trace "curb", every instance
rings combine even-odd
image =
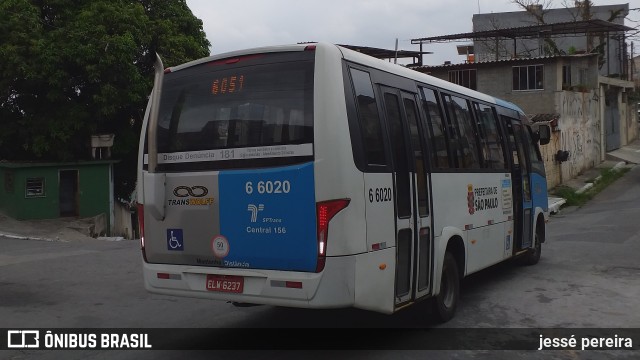
[[[580,194],[590,189],[594,186],[594,184],[601,180],[602,176],[601,174],[600,176],[596,177],[592,183],[588,183],[581,188],[577,190],[576,189],[576,193]],[[617,171],[626,166],[626,162],[622,161],[616,164],[612,169],[613,170]]]
[[[618,162],[613,168],[614,170],[618,170],[623,167],[626,166],[626,162],[622,161],[620,162]]]
[[[0,232],[0,237],[3,237],[11,239],[20,240],[32,240],[36,241],[55,242],[70,242],[69,240],[55,239],[38,237],[18,235],[7,233]],[[96,240],[116,242],[125,241],[129,240],[117,235],[116,237],[101,237],[95,238]]]
[[[550,197],[548,197],[548,207],[550,214],[554,214],[558,213],[562,205],[566,204],[566,200],[562,198]]]
[[[588,183],[581,188],[577,190],[576,189],[576,193],[580,194],[585,192],[586,191],[590,189],[594,186],[594,183]],[[597,178],[596,181],[598,180]]]
[[[62,242],[66,242],[62,240],[55,240],[46,238],[34,237],[17,235],[6,233],[4,233],[0,232],[0,237],[4,237],[12,239],[23,240],[34,240],[38,241],[57,242],[55,241]]]

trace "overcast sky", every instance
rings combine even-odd
[[[520,11],[519,7],[510,0],[232,0],[186,0],[194,15],[202,20],[207,37],[212,45],[211,50],[213,54],[253,47],[296,43],[307,41],[316,41],[394,49],[396,37],[399,39],[399,48],[403,50],[419,50],[419,46],[411,44],[410,39],[468,32],[472,32],[472,15],[478,13]],[[464,61],[464,57],[457,55],[456,46],[465,43],[450,43],[424,46],[423,51],[433,51],[433,55],[425,55],[425,64],[442,64],[446,59],[455,63]],[[595,5],[605,5],[629,3],[631,8],[640,6],[639,0],[627,1],[594,0]],[[555,0],[553,7],[562,7],[563,0]],[[630,18],[636,20],[640,17],[638,13],[631,11]],[[626,26],[635,27],[637,23],[626,22]]]

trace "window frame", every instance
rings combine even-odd
[[[512,91],[544,91],[544,64],[534,64],[532,65],[521,65],[512,67]],[[531,77],[531,70],[533,70],[534,79],[529,78]],[[538,72],[541,76],[541,81],[538,81]],[[534,84],[532,89],[531,85],[532,79]],[[518,82],[516,85],[516,73],[517,75]],[[526,78],[523,83],[523,74]],[[524,83],[525,88],[522,87]],[[540,87],[537,85],[540,84]]]
[[[46,177],[30,177],[25,179],[25,198],[42,198],[46,197]],[[39,192],[35,192],[31,195],[29,189],[35,187],[41,188]],[[34,182],[40,182],[39,186],[37,185],[33,185]],[[30,182],[32,183],[30,186]]]
[[[428,156],[430,165],[429,171],[436,171],[445,172],[457,169],[452,163],[452,158],[450,146],[450,135],[447,126],[447,122],[446,115],[443,108],[442,99],[439,90],[418,83],[418,92],[423,111],[425,115],[427,135],[427,149],[430,151]],[[435,139],[434,126],[438,126],[440,130],[442,138],[444,139],[444,148],[437,148],[441,144]],[[429,99],[435,102],[434,109],[437,109],[438,119],[434,119],[427,104]],[[433,94],[433,99],[427,97],[426,92],[429,91]],[[441,158],[437,155],[443,151],[447,158]],[[446,161],[446,166],[440,166],[440,160]]]
[[[479,139],[472,109],[468,99],[457,94],[448,92],[441,92],[441,95],[446,114],[447,128],[449,132],[449,142],[454,168],[464,171],[483,171],[484,169],[482,162],[479,145]],[[466,110],[468,124],[464,123],[465,119],[460,119],[456,110],[456,104],[463,108],[458,102],[459,101],[466,105]],[[470,152],[465,155],[465,148]],[[472,162],[468,164],[469,156]],[[467,141],[470,137],[473,141]],[[463,109],[459,112],[464,113]],[[450,146],[456,144],[458,146]],[[470,135],[469,130],[472,132]]]
[[[503,135],[499,117],[496,112],[495,106],[482,103],[476,101],[472,101],[473,110],[476,118],[476,128],[477,126],[479,145],[481,146],[481,150],[480,154],[482,157],[483,168],[488,171],[504,172],[509,170],[509,164],[506,156],[507,152],[504,143],[504,137]],[[497,136],[494,142],[491,142],[488,136],[485,119],[483,115],[486,108],[491,115],[492,119],[488,119],[495,128],[495,135]],[[486,150],[489,156],[492,152],[492,144],[499,147],[501,157],[503,157],[499,163],[503,166],[500,167],[489,166],[496,161],[493,157],[486,158],[484,151]]]
[[[458,69],[456,70],[449,70],[448,73],[449,78],[449,82],[468,88],[473,90],[477,90],[477,69]],[[465,74],[467,77],[465,82]]]
[[[368,69],[364,69],[350,65],[348,65],[347,69],[350,86],[353,93],[353,103],[356,113],[356,117],[359,135],[359,142],[362,149],[363,165],[369,169],[387,169],[390,165],[390,160],[388,156],[388,152],[387,145],[385,141],[385,132],[380,110],[380,103],[381,99],[378,98],[371,73]],[[368,150],[367,145],[361,108],[358,99],[358,92],[354,81],[353,74],[354,71],[358,71],[366,74],[369,78],[369,82],[373,96],[373,104],[375,108],[377,117],[377,127],[379,138],[379,143],[381,147],[382,156],[384,163],[374,163],[370,162],[369,155],[370,151]]]
[[[562,66],[562,87],[565,88],[570,88],[572,85],[572,66],[569,64],[567,64]]]

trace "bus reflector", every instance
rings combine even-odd
[[[307,46],[306,46],[304,50],[307,51],[315,51],[317,47],[316,45],[309,45]]]
[[[372,244],[372,250],[375,251],[383,249],[385,249],[387,246],[386,242],[382,242],[380,243]]]
[[[181,280],[181,274],[160,273],[157,273],[157,278],[160,279],[166,279],[177,280]]]
[[[137,204],[137,209],[138,221],[140,236],[140,244],[143,257],[144,261],[148,263],[146,256],[145,248],[144,229],[144,205],[142,204]]]
[[[326,258],[326,253],[328,230],[329,223],[336,214],[349,205],[351,199],[337,199],[339,200],[334,200],[317,203],[317,229],[318,251],[318,260],[316,272],[320,272],[324,269]]]
[[[302,289],[302,282],[300,282],[286,281],[285,286],[288,288]]]

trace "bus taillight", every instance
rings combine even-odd
[[[139,224],[140,236],[140,242],[143,258],[145,262],[148,262],[146,256],[145,248],[144,231],[144,205],[142,204],[137,204],[138,224]]]
[[[324,268],[326,260],[326,254],[328,230],[329,224],[331,220],[336,214],[349,205],[351,199],[337,199],[339,200],[334,200],[317,203],[317,229],[318,251],[318,260],[316,270],[316,272],[321,272]]]

